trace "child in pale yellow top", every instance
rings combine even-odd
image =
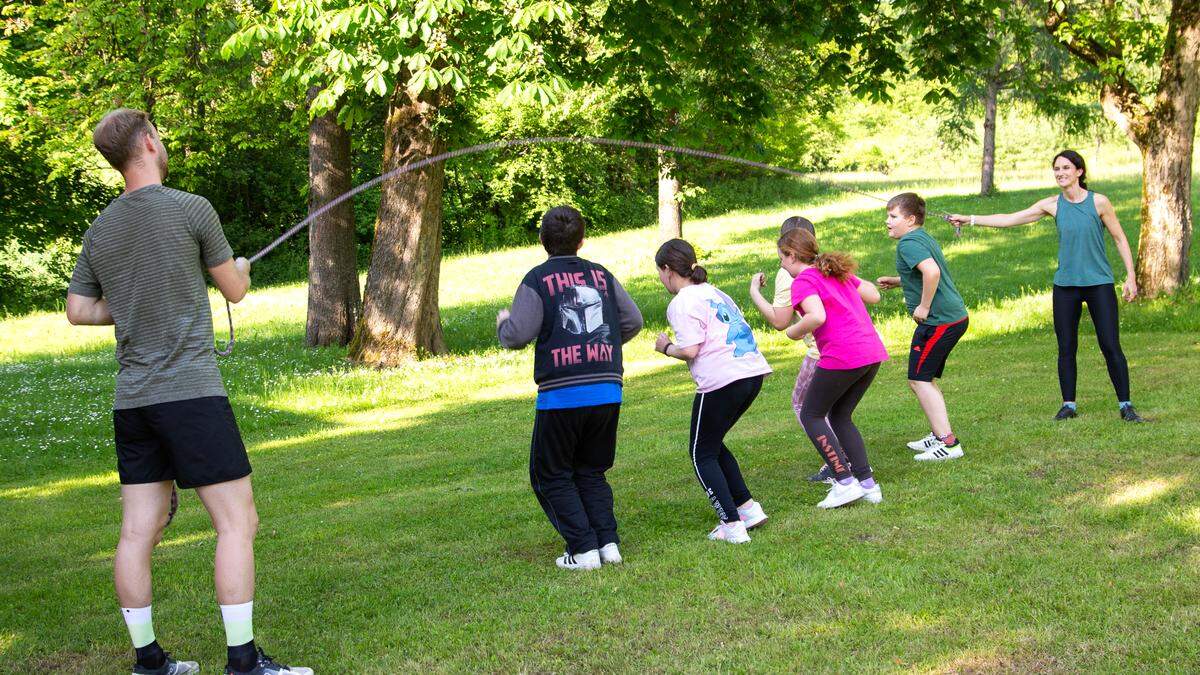
[[[781,266],[775,277],[774,294],[770,307],[756,305],[763,317],[776,329],[783,330],[791,324],[796,313],[791,302],[791,288],[794,278]],[[793,391],[792,400],[793,409],[799,421],[803,400],[816,369],[820,354],[813,335],[804,335],[804,341],[808,349],[802,361]],[[802,228],[815,235],[815,227],[809,220],[800,216],[791,216],[781,224],[780,237],[795,228]],[[833,477],[824,463],[819,471],[809,477],[810,481],[821,482]],[[765,276],[761,273],[755,275],[751,282],[752,288],[762,288],[765,284]]]

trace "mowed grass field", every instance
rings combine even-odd
[[[1079,419],[1053,423],[1059,400],[1049,298],[1057,244],[1052,221],[1007,231],[968,231],[958,240],[941,220],[930,220],[971,311],[971,330],[951,357],[943,386],[966,457],[946,464],[916,464],[903,444],[929,431],[904,379],[911,326],[897,290],[872,310],[892,355],[856,414],[886,501],[823,512],[815,508],[824,491],[802,480],[820,461],[790,410],[790,391],[803,351],[758,320],[746,292],[751,274],[778,268],[773,243],[779,222],[797,212],[815,220],[822,245],[855,254],[867,279],[894,272],[894,243],[884,234],[882,204],[777,181],[746,186],[752,206],[684,224],[714,282],[740,302],[775,373],[728,440],[771,520],[744,546],[719,545],[704,538],[715,519],[690,466],[686,445],[693,386],[683,365],[651,350],[669,299],[653,272],[656,232],[646,228],[591,238],[581,253],[613,269],[643,309],[647,329],[625,349],[626,386],[613,484],[626,564],[579,575],[553,567],[562,546],[530,492],[527,466],[533,413],[532,352],[502,352],[494,343],[494,320],[527,269],[545,257],[537,247],[450,258],[442,272],[443,321],[452,354],[385,371],[353,367],[342,349],[304,349],[304,287],[259,288],[233,310],[240,334],[236,352],[219,362],[250,453],[261,522],[255,636],[271,655],[327,673],[622,671],[1200,672],[1200,463],[1200,312],[1195,289],[1169,300],[1122,305],[1122,339],[1132,372],[1134,401],[1152,424],[1123,425],[1086,313],[1080,333]],[[56,313],[0,321],[0,570],[0,672],[127,673],[132,655],[111,586],[111,563],[119,525],[119,494],[112,443],[112,328],[75,328]],[[155,631],[166,649],[215,673],[224,665],[224,638],[210,579],[215,536],[195,494],[183,491],[180,511],[155,555]],[[936,211],[1014,211],[1053,191],[1048,174],[991,200],[970,196],[969,185],[921,184]],[[1136,242],[1140,187],[1136,174],[1097,180]],[[876,183],[865,187],[886,195],[908,186]],[[224,333],[223,310],[213,299],[218,334]]]

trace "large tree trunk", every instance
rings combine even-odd
[[[980,196],[990,196],[995,190],[995,160],[996,126],[998,96],[1000,88],[999,73],[999,63],[987,73],[986,85],[983,97],[984,114],[983,135],[983,151],[981,171],[981,183]]]
[[[438,306],[438,291],[441,250],[441,226],[444,165],[439,163],[384,182],[364,298],[363,314],[350,348],[350,357],[356,361],[379,366],[396,365],[417,356],[444,353],[445,348]],[[402,87],[398,87],[390,102],[384,132],[383,172],[444,152],[446,142],[433,130],[438,108],[438,93],[428,91],[416,98]]]
[[[1101,104],[1105,114],[1139,147],[1143,156],[1143,181],[1142,218],[1136,270],[1140,293],[1148,297],[1173,293],[1188,280],[1191,231],[1191,167],[1197,111],[1200,100],[1200,0],[1173,0],[1160,66],[1158,86],[1151,105],[1123,73],[1109,78],[1101,87]],[[1063,42],[1069,51],[1092,65],[1110,64],[1123,58],[1119,42],[1116,53],[1108,43],[1102,44],[1092,39],[1071,39]],[[1045,26],[1053,33],[1068,21],[1051,3]]]
[[[1161,129],[1162,137],[1159,142],[1150,142],[1142,147],[1143,160],[1142,225],[1138,241],[1137,280],[1140,291],[1149,298],[1164,293],[1173,293],[1186,283],[1189,275],[1189,259],[1192,224],[1191,181],[1194,128],[1182,129],[1172,126]]]
[[[316,219],[309,227],[309,284],[307,321],[305,341],[308,346],[346,345],[350,341],[361,312],[361,299],[357,273],[357,252],[352,200],[345,200]],[[336,110],[311,119],[309,126],[309,214],[351,189],[351,134],[336,121]],[[309,102],[321,89],[314,87],[309,90]]]
[[[666,152],[658,151],[658,216],[660,240],[664,241],[682,237],[682,211],[680,197],[680,182],[677,175],[678,171],[678,166],[674,156]]]

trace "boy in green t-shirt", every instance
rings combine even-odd
[[[968,324],[967,310],[950,274],[940,244],[923,229],[926,209],[924,200],[914,193],[904,193],[892,198],[887,205],[887,230],[890,237],[897,240],[896,267],[899,276],[877,278],[880,289],[902,287],[908,311],[917,323],[909,354],[908,380],[933,431],[923,439],[909,443],[909,448],[919,453],[913,458],[920,461],[937,461],[957,458],[963,455],[962,444],[951,429],[943,394],[934,379],[942,376],[948,355],[966,331]]]

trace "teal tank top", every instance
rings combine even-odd
[[[1070,202],[1061,193],[1058,199],[1056,221],[1059,242],[1058,255],[1058,267],[1053,284],[1060,286],[1091,286],[1114,283],[1114,276],[1106,254],[1105,229],[1095,206],[1094,193],[1088,190],[1086,198],[1078,204]]]

